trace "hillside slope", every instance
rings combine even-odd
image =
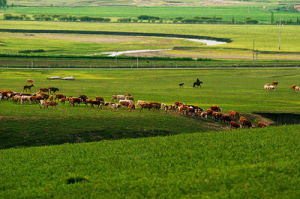
[[[0,198],[152,198],[254,198],[300,198],[300,140],[299,125],[259,129],[189,134],[164,137],[133,139],[80,144],[68,144],[57,146],[16,149],[0,150]]]

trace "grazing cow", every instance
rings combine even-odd
[[[19,102],[21,102],[21,96],[20,95],[16,95],[12,97],[12,101],[16,103]]]
[[[61,98],[61,103],[65,103],[66,99],[67,98]]]
[[[66,98],[66,96],[61,94],[56,94],[55,97],[55,101],[63,98]]]
[[[53,95],[49,96],[49,100],[52,101],[53,101],[53,96],[51,96]]]
[[[221,112],[223,110],[218,106],[214,106],[216,105],[212,106],[211,107],[210,109],[216,112]]]
[[[259,128],[263,128],[267,127],[267,125],[261,122],[258,122],[258,126]]]
[[[228,114],[222,114],[221,118],[220,118],[222,122],[231,122],[232,120],[230,115]]]
[[[32,84],[34,81],[35,80],[29,79],[26,80],[27,82]]]
[[[38,94],[37,92],[35,96],[37,97],[37,100],[45,100],[49,98],[49,95],[44,93],[38,92]]]
[[[49,93],[49,89],[47,88],[40,88],[39,91],[41,92],[45,92]]]
[[[141,107],[140,112],[144,109],[148,109],[148,110],[152,109],[152,105],[149,103],[145,102],[141,102],[137,104]]]
[[[266,84],[264,86],[265,91],[266,90],[275,90],[276,88],[274,85]]]
[[[31,91],[31,88],[35,86],[32,84],[30,85],[26,85],[23,87],[23,91],[29,91],[27,90]]]
[[[238,119],[240,116],[241,115],[237,112],[230,110],[229,113],[230,117],[234,120]]]
[[[153,111],[156,110],[160,110],[161,106],[161,103],[154,102],[150,102],[150,104],[152,107]]]
[[[165,113],[167,113],[169,109],[169,106],[166,104],[162,103],[161,105],[161,109],[163,109]]]
[[[76,105],[74,104],[78,104],[79,105],[80,104],[82,100],[79,98],[73,97],[69,99],[69,103],[74,106]]]
[[[134,101],[130,100],[120,100],[119,103],[119,105],[128,107],[130,104],[135,104]]]
[[[28,102],[27,101],[31,104],[31,96],[21,96],[21,104]]]
[[[234,129],[240,128],[240,126],[237,122],[233,121],[230,121],[230,124],[231,128],[236,128]]]
[[[248,120],[242,120],[241,124],[244,129],[246,127],[251,128],[252,127],[252,123]]]
[[[125,100],[125,95],[113,95],[112,97],[112,101],[116,101]]]
[[[206,112],[207,116],[211,116],[211,118],[214,111],[210,109],[206,109],[208,110]]]
[[[48,90],[49,93],[54,92],[52,93],[57,93],[55,92],[59,91],[59,89],[55,87],[49,87]]]
[[[135,104],[129,104],[128,108],[130,112],[133,110],[135,110],[136,106],[135,108]]]
[[[123,96],[127,97],[125,96],[133,96],[131,94],[127,93]]]
[[[95,97],[96,101],[104,102],[104,98],[100,96],[97,96]]]
[[[181,105],[184,105],[184,103],[177,101],[176,100],[174,104],[177,110]]]
[[[181,88],[183,88],[184,83],[180,83],[179,86]]]
[[[133,100],[134,102],[134,98],[131,96],[125,96],[125,100]]]
[[[84,102],[89,98],[85,95],[81,95],[77,98],[79,98]]]
[[[294,91],[296,87],[297,87],[294,83],[291,87],[291,89],[294,89]]]
[[[91,100],[87,99],[86,102],[86,104],[90,103],[92,108],[93,106],[94,108],[94,105],[98,106],[98,108],[101,106],[102,102],[100,101],[95,100]]]
[[[274,81],[273,80],[272,85],[276,86],[280,83],[278,81]]]
[[[121,105],[113,103],[109,103],[110,107],[111,105],[112,112],[114,110],[118,110],[121,106]]]
[[[222,113],[218,112],[213,112],[212,114],[212,118],[216,121],[220,119],[221,119],[222,115]]]
[[[55,107],[59,104],[58,103],[53,101],[41,100],[39,105],[41,109],[43,105],[45,109],[46,107],[48,109],[49,106]]]

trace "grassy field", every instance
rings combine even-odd
[[[259,0],[241,1],[237,0],[237,1],[224,0],[216,2],[208,0],[179,0],[175,1],[161,0],[151,0],[147,1],[135,0],[114,0],[106,1],[92,0],[87,2],[83,1],[73,0],[42,0],[37,2],[25,0],[14,0],[8,3],[10,5],[12,2],[14,5],[37,6],[198,6],[211,5],[216,6],[231,5],[235,5],[239,2],[239,5],[268,4],[275,4],[279,2],[278,0],[265,0],[263,1]],[[288,2],[298,2],[296,1],[282,0],[281,3]]]
[[[231,22],[233,17],[237,23],[243,23],[247,17],[258,20],[261,23],[271,23],[271,12],[274,12],[274,22],[279,21],[280,17],[283,20],[291,20],[296,21],[298,16],[300,18],[300,13],[292,9],[288,10],[282,8],[282,10],[274,10],[285,6],[273,6],[275,5],[267,6],[260,5],[238,6],[234,6],[213,6],[209,7],[205,6],[199,7],[171,7],[167,6],[163,7],[117,7],[119,6],[105,7],[12,7],[2,11],[2,13],[27,14],[28,15],[37,14],[60,15],[88,16],[97,17],[136,17],[140,15],[147,15],[160,17],[166,20],[178,17],[190,18],[195,17],[221,17],[225,21]]]
[[[246,114],[254,112],[294,112],[299,113],[300,109],[299,102],[299,95],[290,89],[291,84],[299,84],[298,69],[262,69],[258,70],[252,69],[223,69],[219,70],[138,70],[112,71],[108,70],[98,71],[34,70],[1,70],[0,89],[11,89],[15,91],[21,91],[26,79],[35,79],[35,92],[40,88],[54,86],[61,89],[60,93],[70,96],[77,96],[84,94],[91,98],[102,95],[108,102],[113,94],[131,93],[136,100],[154,101],[163,103],[172,104],[176,101],[181,101],[190,104],[198,105],[206,109],[213,105],[218,105],[222,107],[224,112],[235,110]],[[36,145],[59,144],[66,142],[80,142],[107,139],[117,139],[127,137],[135,137],[161,135],[172,135],[180,133],[188,133],[227,129],[228,125],[185,118],[176,114],[152,113],[147,112],[143,113],[125,111],[113,112],[109,109],[102,110],[87,108],[83,106],[74,108],[67,105],[60,105],[57,109],[49,110],[40,109],[38,105],[21,105],[10,102],[0,102],[0,126],[1,148]],[[67,81],[50,81],[45,78],[55,75],[66,76],[74,75],[76,80],[71,82]],[[264,90],[262,85],[272,81],[280,81],[279,89],[271,93]],[[192,88],[192,83],[198,76],[204,83],[203,88]],[[185,88],[181,89],[177,87],[180,82],[185,82]]]
[[[69,144],[58,146],[0,150],[0,157],[1,162],[0,176],[1,188],[0,197],[7,198],[154,198],[298,198],[300,194],[299,151],[300,136],[299,131],[299,125],[264,129],[245,130],[221,132],[189,134],[166,137],[139,139],[132,139],[82,144]]]
[[[103,43],[97,43],[97,37],[100,41],[106,36],[91,36],[85,35],[79,38],[74,35],[63,36],[59,34],[55,35],[27,37],[21,34],[1,33],[1,42],[0,51],[4,54],[14,54],[19,49],[41,49],[40,43],[43,43],[42,47],[49,51],[43,54],[83,54],[98,53],[102,51],[111,50],[119,51],[121,49],[156,49],[165,47],[159,43],[168,43],[166,47],[202,47],[189,50],[190,49],[171,51],[164,55],[150,54],[150,56],[165,56],[182,57],[186,56],[193,57],[210,57],[218,59],[252,59],[253,40],[255,40],[255,49],[259,51],[265,51],[269,54],[259,54],[258,58],[266,60],[279,59],[299,59],[300,43],[297,37],[299,33],[300,26],[283,26],[281,36],[281,51],[278,50],[278,36],[279,30],[278,26],[264,25],[203,25],[163,24],[147,24],[105,23],[81,23],[78,27],[78,23],[48,22],[28,22],[6,21],[0,21],[1,28],[20,29],[71,30],[111,31],[126,32],[157,33],[163,33],[184,34],[222,38],[227,38],[232,40],[232,42],[224,45],[209,47],[211,46],[204,46],[199,43],[177,40],[173,40],[157,38],[153,39],[151,38],[140,41],[137,37],[128,42],[115,43],[112,41],[115,36],[106,37]],[[278,52],[283,54],[278,56]]]
[[[97,109],[60,105],[55,109],[44,110],[33,104],[22,105],[4,101],[0,103],[0,176],[0,198],[150,198],[180,198],[184,197],[209,198],[298,198],[300,194],[299,124],[261,129],[249,129],[230,131],[219,131],[229,126],[208,120],[187,118],[174,113],[129,111],[123,110],[113,112],[108,109]],[[1,70],[0,72],[0,89],[11,89],[20,92],[27,78],[35,79],[35,91],[41,87],[55,86],[61,89],[60,93],[76,96],[83,93],[91,97],[102,95],[108,102],[113,94],[129,92],[137,99],[169,103],[173,103],[177,100],[207,108],[212,105],[220,105],[225,113],[233,108],[249,118],[251,112],[273,112],[300,113],[299,94],[290,90],[290,84],[299,84],[299,69],[226,69],[204,70],[131,70],[117,71],[103,70],[99,71],[65,70]],[[69,76],[74,74],[76,81],[50,81],[45,78],[54,75]],[[272,81],[279,81],[278,89],[273,92],[263,91],[263,84]],[[204,83],[202,88],[192,88],[192,83],[198,76]],[[185,82],[185,88],[177,88],[179,82]],[[62,145],[38,147],[36,146],[56,144]],[[78,144],[63,144],[79,142],[91,142]],[[160,136],[152,139],[148,136]],[[114,139],[109,141],[102,139]]]

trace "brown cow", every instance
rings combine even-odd
[[[280,83],[278,81],[272,81],[272,85],[276,86]]]
[[[212,106],[211,107],[210,109],[216,112],[221,112],[223,110],[218,106],[214,106],[216,105]]]
[[[259,128],[263,128],[267,127],[267,125],[261,122],[258,122],[258,126]]]
[[[104,102],[104,98],[100,96],[97,96],[95,97],[96,101]]]
[[[160,110],[161,106],[161,103],[154,102],[150,102],[150,106],[151,105],[153,110]]]
[[[244,129],[246,127],[251,128],[252,127],[252,123],[250,121],[246,119],[247,120],[241,120],[241,124]]]
[[[32,84],[30,85],[26,85],[23,87],[23,91],[27,91],[27,90],[31,91],[31,88],[35,86]]]
[[[55,96],[55,100],[60,100],[58,99],[66,98],[66,96],[61,94],[56,94]]]
[[[40,88],[39,91],[41,92],[45,92],[49,93],[49,89],[47,88]]]
[[[206,112],[207,116],[212,116],[212,115],[214,111],[210,109],[207,109]]]
[[[81,99],[79,98],[73,97],[69,99],[69,103],[74,106],[76,105],[74,104],[78,104],[78,106],[81,102]]]
[[[222,114],[221,118],[220,118],[222,122],[231,122],[232,120],[231,116],[228,114]]]
[[[237,112],[230,110],[229,113],[230,117],[234,120],[238,119],[240,116],[241,115]]]
[[[240,126],[237,122],[233,121],[230,121],[231,128],[236,128],[234,129],[240,128]]]
[[[222,113],[218,112],[213,112],[212,114],[212,118],[216,121],[220,119],[221,119],[222,115]]]
[[[152,107],[152,105],[148,103],[139,103],[138,105],[141,107],[140,112],[144,109],[146,109],[150,110]]]
[[[298,86],[294,84],[291,86],[291,90],[292,89],[296,90],[294,89]]]
[[[135,110],[136,106],[135,108],[135,104],[129,104],[128,108],[130,112],[133,110]]]
[[[49,87],[48,90],[49,93],[54,92],[52,93],[57,93],[55,92],[59,91],[59,89],[55,87]]]

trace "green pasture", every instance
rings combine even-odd
[[[176,39],[152,37],[121,36],[104,35],[100,35],[60,34],[33,34],[33,36],[28,36],[28,34],[19,33],[0,33],[0,50],[1,54],[20,54],[20,51],[29,50],[35,50],[42,49],[46,52],[38,53],[33,53],[36,55],[83,55],[88,56],[101,55],[101,52],[136,50],[147,49],[172,49],[176,46],[181,46],[196,47],[203,46],[203,44],[181,39]]]
[[[234,110],[246,114],[254,112],[292,112],[297,114],[300,110],[299,93],[294,92],[289,88],[293,84],[299,85],[300,69],[217,69],[213,70],[124,70],[120,71],[106,70],[7,70],[1,70],[0,89],[10,89],[14,91],[21,91],[27,79],[35,79],[35,87],[32,92],[36,92],[40,88],[52,86],[60,88],[60,93],[69,96],[78,96],[84,94],[91,98],[102,95],[106,101],[110,101],[112,95],[128,93],[132,94],[136,100],[141,100],[172,104],[176,101],[199,106],[206,109],[213,105],[218,105],[223,108],[223,112]],[[129,112],[125,109],[115,112],[107,108],[99,109],[88,108],[83,105],[79,107],[73,107],[61,104],[55,109],[44,110],[35,104],[22,105],[4,101],[0,103],[0,126],[1,148],[55,144],[59,144],[67,142],[76,142],[95,141],[105,139],[117,139],[129,137],[137,137],[161,135],[172,135],[180,133],[189,133],[221,130],[229,126],[209,121],[181,117],[179,114],[145,111],[140,114],[139,109],[134,112]],[[280,83],[276,91],[267,91],[263,89],[263,84],[278,80]],[[73,76],[77,79],[75,81],[47,80],[48,76]],[[192,84],[197,77],[204,82],[203,88],[193,88]],[[184,88],[179,88],[178,83],[185,83]],[[259,120],[253,120],[255,125]]]
[[[17,149],[0,150],[0,176],[1,188],[0,197],[5,198],[173,198],[298,198],[300,194],[299,151],[300,138],[299,133],[299,125],[291,126],[273,127],[266,129],[259,129],[204,133],[188,134],[166,137],[131,139],[80,144],[67,144],[59,146],[25,148]]]
[[[92,0],[88,1],[70,0],[41,0],[37,2],[36,1],[22,0],[15,0],[7,3],[9,5],[14,4],[12,5],[33,6],[68,6],[72,7],[77,6],[134,6],[148,6],[146,7],[160,6],[203,6],[203,4],[208,5],[218,6],[229,5],[233,5],[239,3],[239,5],[253,5],[254,2],[256,6],[258,4],[264,5],[267,4],[277,4],[278,2],[283,3],[285,2],[290,3],[296,2],[298,1],[282,0],[280,1],[276,0],[261,0],[239,1],[240,0],[234,1],[229,1],[213,2],[209,0],[176,0],[178,1],[158,0],[141,1],[137,0],[118,0],[102,1]]]
[[[1,28],[20,29],[73,30],[90,30],[126,32],[157,33],[187,34],[190,35],[207,36],[221,38],[228,38],[232,40],[232,42],[224,45],[214,46],[217,49],[227,48],[228,49],[227,53],[235,54],[238,58],[241,53],[241,49],[246,49],[251,50],[253,47],[253,40],[255,40],[255,49],[261,51],[279,51],[278,47],[279,39],[279,28],[275,25],[233,25],[193,24],[147,24],[107,23],[98,23],[46,22],[36,22],[30,21],[26,22],[20,21],[1,21],[0,24]],[[300,51],[300,42],[297,36],[300,31],[300,26],[290,25],[292,26],[283,26],[281,34],[281,53],[292,52],[296,53]],[[24,47],[29,48],[31,43],[36,47],[40,40],[51,48],[63,49],[68,51],[68,47],[72,50],[80,47],[74,45],[75,42],[56,40],[54,38],[35,40],[31,37],[28,37],[28,39],[24,39]],[[10,36],[5,36],[5,33],[0,33],[3,41],[1,44],[0,49],[24,49],[20,43],[20,38],[16,37],[16,41],[9,41],[5,39],[5,37],[10,38]],[[93,45],[97,46],[101,45],[108,46],[108,44],[95,44],[91,42],[82,42],[78,45],[85,49],[96,49]],[[177,41],[173,46],[180,47],[202,45],[198,43],[195,44],[184,41]],[[144,49],[148,49],[151,44],[147,39],[144,44],[136,42],[135,47],[144,46]],[[117,51],[121,44],[109,44],[117,50]],[[46,45],[42,45],[38,48],[46,48]],[[130,44],[126,47],[130,49]],[[61,42],[62,47],[59,47]]]
[[[87,7],[11,7],[5,10],[0,10],[0,13],[23,14],[31,15],[35,14],[58,15],[90,16],[95,17],[116,17],[120,18],[125,17],[136,17],[142,15],[147,15],[160,17],[167,20],[172,18],[181,17],[187,18],[200,17],[221,17],[225,21],[231,22],[233,17],[236,23],[243,23],[247,17],[258,20],[262,23],[271,23],[271,12],[274,12],[274,22],[279,21],[281,17],[284,20],[291,20],[296,21],[298,16],[300,18],[300,13],[293,10],[287,10],[283,9],[278,11],[274,9],[284,6],[277,6],[249,5],[247,6],[213,6],[191,7],[174,7],[170,6],[156,7],[138,7],[124,6],[120,7],[116,6]]]

